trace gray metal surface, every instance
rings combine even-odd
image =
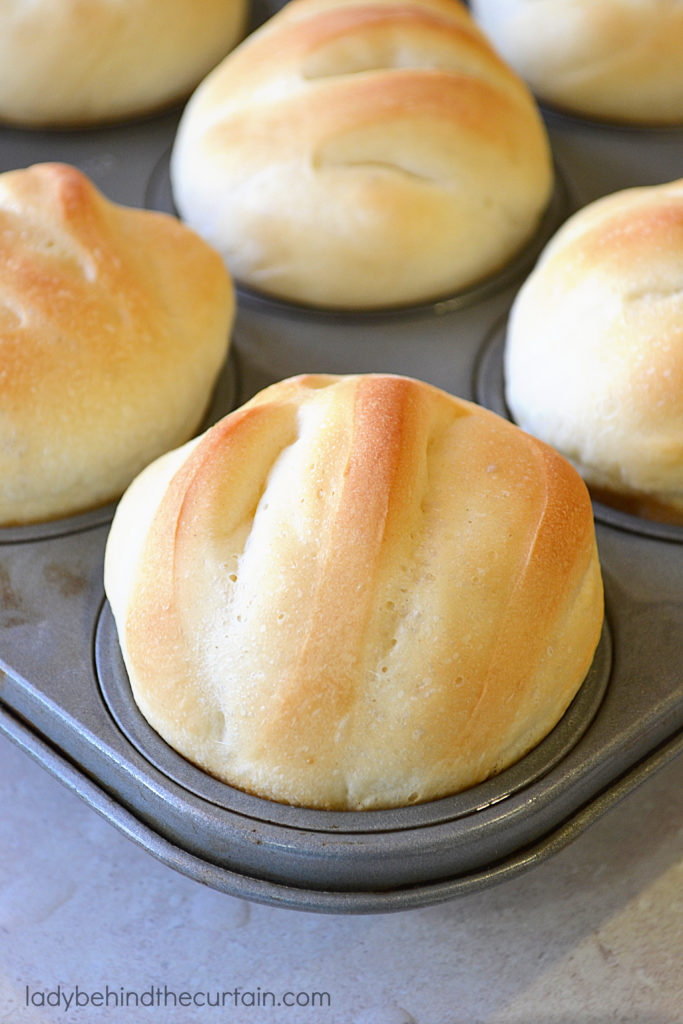
[[[683,729],[683,529],[650,523],[595,505],[596,527],[606,587],[608,621],[594,667],[572,708],[551,736],[519,764],[466,794],[403,810],[346,814],[301,810],[258,800],[211,779],[167,747],[139,715],[130,694],[102,584],[102,559],[113,506],[57,522],[0,530],[0,728],[135,841],[182,872],[216,888],[263,902],[330,912],[397,910],[450,898],[509,878],[560,849],[617,799],[682,749]],[[480,288],[425,307],[362,315],[313,312],[240,291],[233,347],[208,418],[215,419],[268,383],[298,372],[395,372],[415,376],[506,413],[502,391],[503,323],[511,301],[545,240],[569,213],[598,196],[630,185],[651,184],[683,176],[683,130],[643,131],[592,124],[546,112],[559,184],[540,233],[518,259]],[[0,171],[44,160],[64,160],[80,167],[115,201],[173,211],[167,164],[179,111],[142,121],[88,132],[42,133],[0,128]]]
[[[322,913],[358,914],[399,911],[437,903],[476,892],[502,882],[510,880],[543,862],[569,844],[619,801],[683,752],[683,732],[655,750],[644,760],[636,764],[614,784],[538,843],[532,844],[505,860],[478,871],[437,882],[372,892],[342,892],[310,890],[279,884],[207,863],[205,859],[176,846],[156,830],[146,825],[128,811],[101,786],[57,751],[25,723],[0,706],[0,730],[37,762],[125,835],[166,865],[217,890],[255,902]]]

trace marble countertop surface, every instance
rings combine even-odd
[[[437,905],[398,913],[357,916],[321,915],[250,903],[215,891],[176,873],[127,839],[4,737],[0,741],[0,1024],[38,1024],[123,1021],[191,1024],[221,1020],[247,1024],[604,1024],[678,1024],[683,1021],[683,757],[662,768],[556,856],[505,883]]]

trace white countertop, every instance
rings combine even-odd
[[[157,1021],[164,1024],[228,1021],[240,1024],[413,1024],[680,1024],[683,1020],[683,757],[663,768],[556,856],[524,874],[495,887],[431,907],[386,915],[328,916],[247,903],[184,878],[133,844],[9,741],[0,736],[0,1023],[5,1024]],[[274,999],[309,1005],[274,1007]],[[185,991],[187,1005],[171,1006]],[[220,998],[224,1009],[208,1005]]]

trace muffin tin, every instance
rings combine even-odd
[[[148,727],[132,700],[102,582],[103,555],[113,506],[50,523],[0,530],[0,729],[137,843],[172,867],[214,888],[257,901],[317,911],[354,913],[398,910],[440,901],[499,882],[533,866],[570,841],[616,800],[683,750],[683,528],[647,522],[595,503],[596,530],[606,589],[607,619],[593,667],[568,712],[550,736],[517,765],[463,794],[413,807],[387,811],[337,813],[299,809],[264,801],[220,783],[181,758]],[[268,383],[299,372],[393,372],[415,376],[506,415],[502,376],[505,317],[517,290],[546,240],[570,213],[598,196],[632,185],[653,184],[683,176],[683,130],[643,130],[592,123],[544,111],[556,162],[557,188],[542,227],[527,248],[503,271],[469,292],[423,307],[368,314],[314,312],[240,291],[232,348],[206,421],[213,421]],[[180,111],[174,110],[146,120],[84,132],[34,132],[0,128],[0,170],[58,159],[81,167],[112,200],[173,212],[167,163]]]

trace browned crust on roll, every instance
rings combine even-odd
[[[124,498],[109,540],[105,577],[136,699],[152,725],[184,755],[231,784],[281,802],[340,809],[382,807],[430,799],[470,786],[522,756],[555,725],[585,677],[598,641],[602,619],[602,593],[590,502],[581,479],[558,454],[487,411],[415,380],[367,374],[359,377],[302,377],[276,384],[210,430],[199,442],[143,473]],[[128,547],[136,519],[141,523],[135,554]]]
[[[216,247],[238,280],[269,295],[318,307],[373,308],[427,301],[463,289],[502,267],[537,230],[553,186],[553,169],[547,134],[528,88],[494,53],[461,4],[417,0],[377,3],[293,0],[237,48],[198,88],[181,118],[170,165],[174,196],[182,217]]]
[[[245,0],[62,0],[5,1],[2,6],[2,32],[0,36],[0,120],[33,128],[83,128],[122,119],[149,115],[183,99],[241,38],[245,30],[248,7]]]
[[[163,214],[123,207],[109,201],[75,168],[54,162],[0,175],[0,379],[3,495],[0,501],[0,523],[28,522],[77,512],[117,497],[145,464],[188,438],[201,422],[213,385],[228,348],[234,308],[232,284],[218,256],[191,229]]]
[[[660,520],[683,523],[683,179],[674,182],[628,189],[601,198],[574,214],[555,235],[516,297],[509,320],[505,359],[507,401],[517,424],[552,445],[572,461],[597,496],[637,514]]]
[[[667,126],[683,124],[683,77],[681,54],[683,47],[683,7],[675,0],[647,0],[635,3],[631,0],[527,0],[471,0],[472,14],[501,54],[522,75],[541,99],[567,112],[619,123]]]

